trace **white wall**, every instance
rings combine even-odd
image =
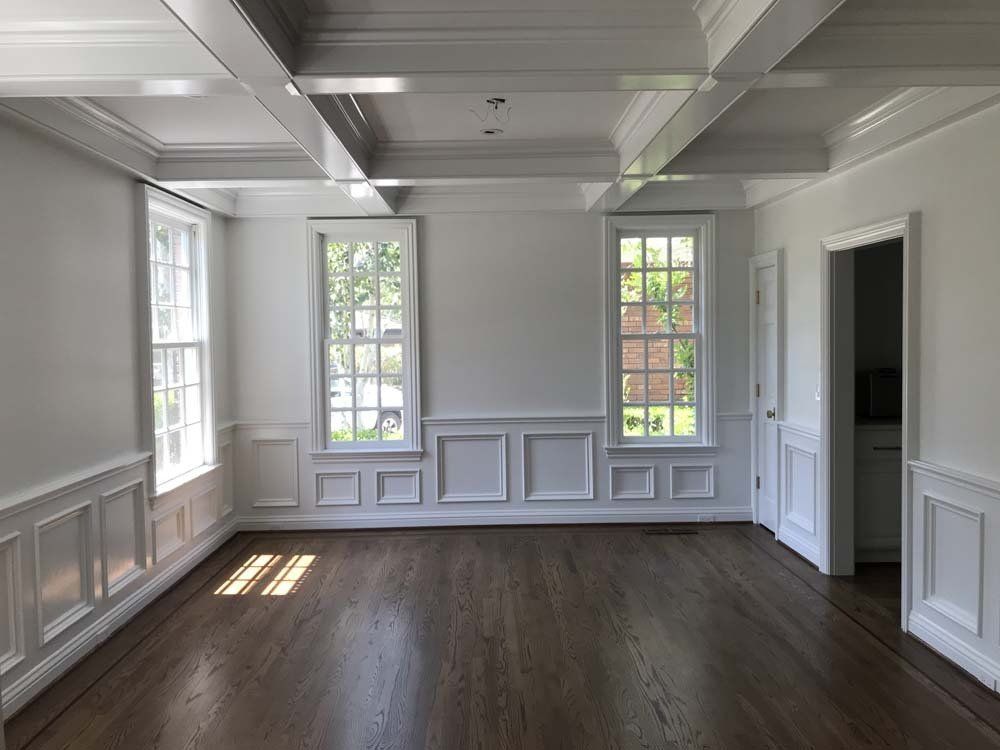
[[[1000,400],[992,398],[1000,362],[995,323],[997,312],[996,278],[1000,278],[1000,214],[995,206],[999,183],[994,156],[1000,149],[1000,109],[993,108],[935,133],[862,166],[758,210],[756,250],[762,252],[781,247],[786,251],[787,334],[785,412],[787,420],[819,429],[819,403],[814,399],[819,370],[819,242],[824,236],[911,211],[922,211],[920,379],[920,455],[924,459],[998,479],[997,459]]]
[[[136,281],[134,275],[137,246],[135,183],[131,178],[64,144],[0,118],[0,450],[0,679],[4,684],[3,709],[7,714],[19,708],[232,534],[233,439],[231,430],[219,434],[223,465],[154,501],[146,482],[151,458],[141,450]],[[232,414],[226,385],[225,222],[215,221],[211,238],[210,295],[221,302],[211,325],[215,335],[219,415]]]
[[[131,270],[135,245],[133,181],[120,172],[35,133],[0,122],[0,274],[0,383],[0,496],[139,448],[135,313],[136,299]]]
[[[238,474],[237,501],[243,521],[255,528],[369,526],[411,523],[452,523],[714,517],[729,519],[749,518],[748,473],[746,266],[753,229],[751,212],[724,212],[719,215],[717,347],[720,450],[712,454],[656,460],[608,459],[604,454],[604,329],[603,234],[601,218],[588,213],[437,214],[418,218],[418,245],[424,457],[407,462],[325,462],[311,458],[306,225],[305,219],[239,219],[230,224],[229,310]],[[656,489],[649,499],[612,499],[611,472],[619,483],[651,477]],[[711,486],[698,493],[684,482],[710,481]],[[573,434],[560,438],[539,438],[556,432]],[[400,508],[402,492],[411,508]]]
[[[995,394],[1000,362],[996,321],[1000,308],[996,282],[1000,277],[1000,214],[996,207],[1000,184],[996,156],[1000,151],[1000,108],[992,108],[934,133],[897,150],[756,211],[756,251],[785,250],[787,330],[786,351],[785,420],[818,431],[820,406],[815,396],[820,364],[820,240],[826,236],[913,211],[921,212],[919,308],[919,442],[908,480],[912,487],[912,567],[910,629],[994,687],[1000,675],[1000,580],[991,572],[1000,569],[1000,401]],[[783,503],[807,507],[815,476]]]

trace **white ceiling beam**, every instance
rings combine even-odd
[[[627,90],[696,89],[707,73],[705,40],[689,7],[617,10],[464,10],[460,8],[447,12],[341,12],[311,15],[302,32],[295,59],[295,82],[306,94],[343,93]]]
[[[742,179],[796,177],[815,177],[826,173],[829,167],[829,159],[825,142],[820,138],[747,139],[721,136],[703,137],[672,159],[658,175],[689,179],[697,176],[726,175]]]
[[[84,20],[73,18],[60,23],[49,20],[7,20],[0,28],[0,97],[22,97],[146,95],[210,95],[245,94],[242,88],[216,60],[210,55],[173,19],[148,19],[138,20],[104,19]]]
[[[328,177],[338,182],[353,182],[367,180],[365,163],[359,163],[359,154],[346,147],[341,137],[349,141],[347,133],[338,134],[339,121],[331,122],[324,118],[320,108],[308,97],[302,96],[291,81],[290,73],[250,19],[228,0],[160,0],[233,75],[250,89],[261,104],[319,166]],[[392,196],[371,185],[364,190],[346,184],[344,189],[367,214],[380,215],[393,214]]]
[[[539,178],[577,182],[612,181],[618,177],[619,157],[608,141],[515,141],[410,143],[399,142],[382,144],[376,152],[370,176],[377,182],[394,181],[399,183],[458,178],[480,179]]]
[[[638,156],[623,171],[623,178],[643,184],[653,175],[657,174],[746,92],[762,75],[770,70],[835,10],[842,4],[843,0],[732,0],[721,3],[709,0],[695,3],[703,24],[711,23],[707,36],[713,77],[676,112],[649,141]],[[635,190],[613,189],[594,203],[594,210],[616,210]]]
[[[667,182],[649,182],[619,208],[621,212],[713,210],[743,209],[747,207],[745,191],[740,181],[735,179],[727,179],[716,181],[699,181],[691,183]]]

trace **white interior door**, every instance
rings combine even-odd
[[[778,531],[778,449],[777,404],[778,300],[777,269],[775,264],[755,269],[756,292],[755,297],[756,326],[755,347],[756,378],[755,403],[756,480],[759,523],[774,532]]]

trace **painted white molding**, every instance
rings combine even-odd
[[[233,519],[182,556],[104,614],[49,653],[28,671],[5,686],[3,696],[3,711],[5,715],[11,715],[22,708],[87,654],[92,651],[212,553],[235,533],[236,523]]]
[[[427,426],[455,426],[507,424],[563,424],[570,423],[574,424],[603,423],[605,416],[601,415],[536,415],[514,416],[468,416],[446,417],[424,417],[421,422]]]
[[[438,511],[430,512],[422,511],[386,513],[349,513],[330,515],[277,515],[240,517],[238,529],[244,531],[350,529],[399,527],[416,528],[476,525],[482,526],[511,525],[598,523],[686,523],[705,522],[707,515],[719,522],[751,521],[750,507],[668,508],[645,506],[636,508],[619,505],[615,507],[573,508],[527,508],[521,507],[506,509],[493,508],[465,509],[448,512]]]
[[[718,447],[716,401],[717,394],[715,303],[716,283],[716,220],[713,214],[610,216],[604,220],[605,243],[604,290],[605,301],[604,332],[605,404],[608,414],[605,433],[607,455],[624,456],[623,449],[631,454],[666,455],[665,449],[705,450]],[[698,435],[693,439],[663,438],[627,439],[622,435],[622,385],[621,358],[619,237],[629,231],[660,231],[671,234],[689,233],[694,236],[697,261],[695,266],[697,337],[698,352],[696,389]]]
[[[312,457],[331,460],[358,455],[413,454],[422,450],[420,366],[420,345],[417,219],[389,219],[337,220],[310,220],[307,224],[307,253],[309,308],[310,403],[312,435]],[[327,312],[327,277],[325,244],[330,241],[395,241],[399,243],[403,294],[401,315],[403,360],[402,375],[404,440],[394,443],[379,443],[367,446],[361,442],[333,445],[329,443],[328,424],[330,375],[328,371],[329,357],[326,348],[328,323]]]
[[[297,507],[299,503],[299,451],[297,438],[255,438],[250,441],[253,452],[255,479],[255,490],[257,497],[252,501],[252,506],[256,508],[285,507]],[[260,496],[261,487],[266,483],[261,471],[262,467],[261,452],[262,448],[266,450],[283,448],[290,449],[287,457],[289,472],[289,482],[287,488],[271,494],[274,496]]]
[[[361,488],[360,471],[317,472],[315,476],[316,480],[316,506],[356,506],[361,504]],[[326,491],[328,481],[331,486],[331,491]]]
[[[822,239],[819,250],[820,282],[820,421],[818,514],[820,555],[818,566],[822,573],[853,572],[853,502],[843,502],[836,508],[830,499],[837,497],[853,498],[853,479],[843,492],[835,493],[835,459],[833,441],[834,418],[838,405],[833,385],[834,365],[832,358],[834,341],[832,321],[836,319],[836,297],[833,293],[833,253],[899,238],[903,243],[903,308],[902,441],[902,461],[904,468],[919,454],[918,385],[919,362],[920,258],[920,213],[914,212],[836,234]],[[902,485],[901,565],[902,571],[901,610],[901,628],[907,628],[913,588],[913,531],[911,483],[904,478]]]
[[[214,483],[196,492],[189,500],[191,519],[191,539],[196,538],[216,523],[220,518],[219,505],[219,492],[218,485]]]
[[[36,613],[36,622],[38,629],[38,643],[43,647],[85,617],[95,608],[94,581],[94,563],[92,533],[93,503],[86,501],[62,510],[34,524],[34,577]],[[64,525],[75,522],[78,526],[77,573],[80,579],[80,598],[51,619],[46,621],[45,603],[45,572],[44,537]]]
[[[522,434],[522,464],[523,496],[524,502],[542,501],[595,500],[594,467],[594,441],[592,432],[559,432],[526,432]],[[557,487],[550,489],[537,489],[534,484],[551,484],[551,480],[543,482],[543,468],[555,467],[557,476],[561,478],[566,476],[563,456],[551,456],[549,461],[537,462],[532,454],[534,444],[558,443],[582,443],[583,453],[583,460],[578,479],[582,479],[582,486],[577,487],[578,483],[567,487]]]
[[[0,678],[23,661],[25,657],[24,628],[24,620],[22,607],[21,536],[19,532],[12,532],[0,538],[0,571],[5,574],[0,580],[0,599],[4,604],[3,614],[6,620],[10,641],[6,650],[0,653]]]
[[[187,541],[187,522],[186,505],[182,504],[163,511],[151,519],[152,557],[153,565],[157,565],[174,553],[182,548]]]
[[[436,442],[437,503],[500,502],[509,502],[508,487],[508,478],[507,433],[482,433],[480,434],[459,434],[437,435]],[[489,484],[485,489],[468,489],[468,478],[463,478],[459,484],[460,490],[448,491],[447,445],[451,444],[462,445],[463,443],[475,446],[480,443],[495,443],[495,453],[496,471],[492,476],[488,476]],[[472,463],[468,456],[461,466],[464,467]],[[486,456],[479,456],[479,461],[483,460]]]
[[[670,488],[670,499],[706,499],[715,497],[715,466],[711,464],[697,465],[671,464],[669,468]]]
[[[920,613],[914,611],[909,613],[907,628],[908,632],[942,655],[962,668],[992,690],[996,690],[1000,684],[1000,664],[985,654],[975,649]]]
[[[151,459],[151,452],[139,452],[118,458],[69,474],[46,483],[30,487],[0,499],[0,521],[34,507],[85,488],[143,465]]]
[[[628,465],[610,465],[609,470],[609,496],[612,501],[639,500],[652,500],[656,498],[655,481],[655,465],[636,466]],[[634,489],[629,489],[627,484],[638,480],[638,486]]]
[[[422,481],[420,468],[410,470],[384,470],[376,471],[376,505],[399,505],[420,504],[422,500]]]
[[[145,480],[141,478],[115,489],[101,494],[98,499],[100,514],[100,535],[102,586],[104,599],[110,599],[146,572],[145,531],[145,517],[146,487]],[[112,506],[118,502],[131,502],[132,519],[131,528],[132,566],[111,580],[110,570],[110,547],[113,535],[112,525],[114,512]]]
[[[784,432],[789,433],[804,438],[816,441],[820,441],[820,433],[818,430],[805,426],[785,421],[779,421],[779,429]]]
[[[945,482],[1000,501],[1000,482],[926,461],[913,459],[908,462],[911,473]]]
[[[922,495],[924,506],[923,518],[924,534],[922,585],[921,602],[978,638],[982,636],[984,571],[984,545],[985,513],[974,508],[969,508],[955,502],[937,497],[925,491]],[[971,609],[964,607],[949,596],[949,592],[940,587],[937,580],[938,565],[955,562],[944,558],[952,554],[956,545],[965,552],[973,551],[975,570],[963,570],[962,579],[975,581],[975,603]],[[951,514],[953,518],[962,519],[973,524],[973,533],[963,540],[938,538],[938,516],[945,513]]]
[[[819,435],[809,429],[780,422],[778,428],[779,466],[778,517],[777,539],[785,544],[815,564],[820,560],[821,551],[818,525],[822,519],[819,513],[819,472],[817,463],[820,441]]]

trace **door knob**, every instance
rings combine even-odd
[[[776,413],[774,409],[769,409],[766,411],[766,415],[768,419],[774,419],[776,415]]]

